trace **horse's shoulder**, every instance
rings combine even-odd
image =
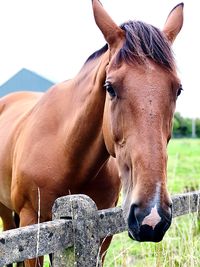
[[[4,111],[10,108],[10,107],[19,106],[19,107],[22,106],[23,103],[36,102],[43,94],[44,93],[33,92],[23,91],[21,92],[17,92],[11,93],[1,98],[0,99],[0,114]]]
[[[41,92],[36,92],[24,91],[20,91],[18,92],[14,92],[4,96],[1,98],[0,99],[0,103],[9,103],[7,104],[14,102],[23,100],[34,99],[42,96],[44,94]]]

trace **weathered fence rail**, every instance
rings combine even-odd
[[[87,266],[94,267],[98,266],[97,260],[98,256],[100,240],[101,239],[127,230],[127,225],[123,217],[123,213],[120,207],[104,210],[97,210],[96,206],[92,200],[88,197],[83,195],[73,195],[56,199],[53,209],[53,221],[7,231],[0,234],[0,266],[14,262],[22,261],[26,259],[33,258],[47,254],[53,253],[53,267]],[[173,217],[175,217],[192,212],[200,211],[200,191],[197,191],[178,195],[173,197]]]

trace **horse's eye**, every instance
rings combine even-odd
[[[106,82],[104,86],[111,97],[112,98],[116,97],[117,94],[116,93],[112,86],[112,84],[108,82]]]
[[[180,85],[178,90],[177,93],[177,97],[181,94],[182,90],[183,90],[182,85]]]

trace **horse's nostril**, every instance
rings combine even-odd
[[[171,209],[173,204],[171,200],[168,201],[166,201],[163,206],[163,207],[170,208]]]
[[[157,209],[156,205],[150,209],[141,209],[138,205],[134,204],[131,207],[129,217],[128,216],[129,235],[132,239],[136,239],[138,241],[148,241],[157,242],[161,241],[165,233],[169,227],[171,223],[171,212],[167,212],[163,210],[160,208]]]

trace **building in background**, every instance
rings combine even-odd
[[[17,91],[45,91],[54,84],[53,82],[41,76],[36,73],[24,68],[23,68],[2,85],[0,85],[0,97],[1,97],[9,93]]]

